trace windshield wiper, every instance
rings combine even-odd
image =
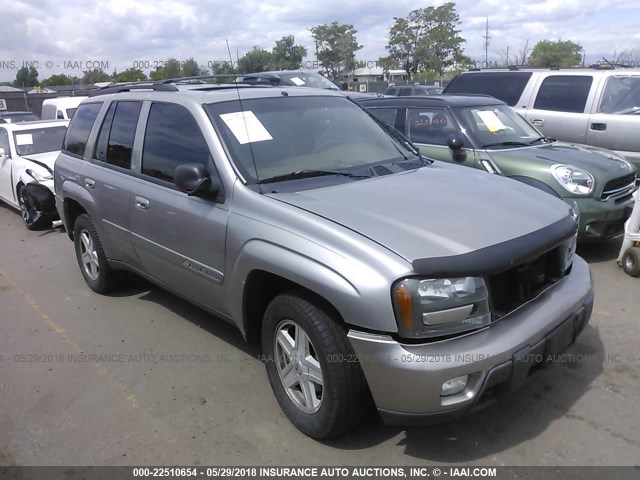
[[[487,144],[482,146],[483,149],[486,148],[497,146],[528,146],[529,144],[523,142],[515,141],[505,141],[503,142],[499,142]]]
[[[324,170],[313,170],[309,169],[309,170],[296,171],[259,180],[256,184],[272,183],[281,181],[301,179],[322,176],[336,175],[337,176],[343,176],[351,178],[370,178],[370,175],[362,174],[356,174],[347,172]]]
[[[556,141],[556,139],[548,137],[542,136],[528,143],[531,145],[535,144],[539,142],[550,143]]]

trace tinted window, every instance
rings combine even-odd
[[[377,118],[377,119],[390,126],[393,127],[395,126],[395,121],[397,112],[397,108],[371,108],[366,110]]]
[[[141,107],[141,102],[118,102],[111,104],[101,128],[96,147],[96,153],[95,158],[115,166],[128,169],[131,167],[131,163],[132,151],[136,128]]]
[[[479,72],[475,73],[466,73],[457,76],[448,84],[443,93],[457,93],[484,94],[492,96],[501,100],[511,106],[515,106],[522,94],[532,74],[531,72]]]
[[[396,95],[397,91],[397,89],[393,87],[386,90],[385,95]]]
[[[174,169],[179,165],[185,163],[199,163],[207,165],[210,154],[209,149],[198,125],[190,113],[182,106],[170,104],[154,103],[151,107],[145,133],[142,161],[142,173],[154,177],[173,183]]]
[[[407,114],[408,136],[411,141],[417,143],[437,145],[446,145],[448,136],[458,130],[450,116],[445,110],[434,108],[420,108],[418,109],[408,109]]]
[[[564,76],[558,75],[547,77],[542,83],[537,95],[534,107],[536,109],[581,113],[584,111],[587,99],[592,82],[592,76]]]
[[[416,88],[414,91],[414,95],[426,95],[430,94],[427,92],[427,90],[420,88]]]
[[[79,105],[76,114],[70,124],[64,140],[63,150],[74,155],[83,156],[87,141],[92,128],[102,104],[103,103],[91,103]]]
[[[398,96],[411,96],[411,88],[401,88],[400,90],[399,88],[399,92]]]
[[[607,80],[600,106],[598,111],[602,113],[613,113],[620,114],[636,112],[640,109],[640,76],[628,76],[624,77],[614,76],[610,76]]]

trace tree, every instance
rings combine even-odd
[[[39,85],[38,78],[38,73],[34,66],[27,67],[23,65],[18,71],[16,75],[16,79],[14,82],[14,87],[33,87]]]
[[[462,45],[465,41],[459,34],[458,26],[460,21],[453,2],[448,2],[436,7],[432,6],[411,11],[406,18],[395,18],[389,33],[389,41],[385,49],[390,53],[387,58],[389,62],[394,63],[404,69],[409,76],[423,70],[434,70],[441,78],[447,69],[460,62],[462,55]]]
[[[197,76],[202,75],[207,73],[207,69],[201,69],[198,64],[193,57],[192,57],[182,62],[181,68],[181,76],[186,77]]]
[[[363,47],[357,43],[356,35],[358,31],[351,25],[334,22],[329,25],[325,24],[314,27],[310,29],[316,45],[316,55],[322,67],[331,78],[336,79],[340,77],[344,71],[355,67],[355,52]]]
[[[103,69],[97,68],[99,69],[95,69],[87,71],[83,71],[83,76],[81,80],[81,84],[93,84],[101,82],[106,82],[111,80],[111,76],[102,70]]]
[[[532,50],[529,62],[532,65],[544,67],[571,67],[580,64],[582,59],[582,53],[583,49],[581,45],[570,41],[564,41],[560,40],[556,41],[543,40],[538,42]]]
[[[181,77],[181,62],[174,58],[169,58],[160,66],[150,73],[151,80],[161,80]]]
[[[142,81],[147,80],[147,77],[142,70],[134,68],[130,68],[118,74],[118,73],[114,71],[114,75],[112,79],[115,82],[131,82]]]
[[[301,68],[303,58],[307,55],[307,49],[301,45],[295,45],[295,38],[293,35],[284,36],[277,41],[272,51],[272,68],[280,70],[295,70]]]
[[[255,45],[252,50],[248,52],[238,60],[238,73],[256,73],[270,70],[273,58],[271,53]]]
[[[41,82],[41,86],[58,86],[71,85],[74,83],[72,78],[64,74],[60,74],[56,75],[53,75],[46,79]]]

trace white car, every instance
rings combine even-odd
[[[81,101],[89,97],[86,96],[78,96],[76,97],[61,97],[46,99],[43,101],[41,118],[44,120],[55,119],[59,119],[70,120],[72,117]]]
[[[53,221],[59,220],[55,207],[53,177],[53,167],[62,145],[69,121],[65,120],[52,120],[20,123],[0,123],[0,199],[16,209],[20,209],[24,222],[28,229],[33,230],[51,227]]]

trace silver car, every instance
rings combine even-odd
[[[536,367],[571,344],[590,319],[593,302],[592,281],[588,265],[574,254],[578,216],[567,204],[535,188],[487,173],[425,159],[401,136],[385,128],[342,94],[313,89],[209,86],[186,87],[165,84],[110,88],[82,102],[73,118],[55,168],[56,205],[74,246],[80,271],[90,288],[104,294],[116,287],[122,270],[132,271],[237,326],[247,341],[261,343],[270,385],[284,413],[299,430],[315,438],[327,438],[355,428],[373,405],[388,424],[417,425],[450,418],[485,406],[522,385]]]

